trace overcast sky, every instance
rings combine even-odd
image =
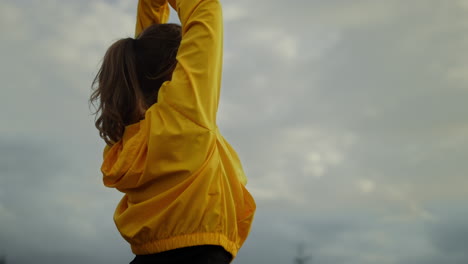
[[[468,0],[289,0],[227,0],[223,2],[225,22],[225,56],[223,88],[218,120],[221,131],[239,153],[249,179],[248,188],[256,198],[258,210],[251,234],[234,263],[251,264],[263,263],[282,264],[293,263],[299,244],[304,244],[304,254],[311,256],[309,264],[467,264],[468,258]],[[133,258],[129,246],[119,235],[112,220],[113,210],[123,194],[103,186],[100,171],[104,143],[98,136],[88,104],[91,82],[107,47],[117,39],[133,35],[136,1],[0,0],[0,121],[0,255],[6,255],[8,264],[47,263],[127,263]]]

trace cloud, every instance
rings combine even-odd
[[[438,202],[434,203],[431,209],[434,213],[439,216],[436,221],[430,222],[424,225],[425,235],[428,239],[428,243],[427,247],[432,249],[424,255],[420,254],[414,254],[403,259],[398,263],[448,263],[459,264],[464,263],[468,260],[467,247],[467,235],[468,229],[466,225],[467,217],[468,215],[465,207],[460,204],[465,202],[458,200],[452,200],[449,202]]]
[[[367,0],[339,1],[242,1],[224,2],[225,30],[225,58],[223,87],[218,120],[220,129],[239,154],[249,179],[248,188],[257,200],[258,210],[251,235],[235,263],[286,263],[294,261],[298,243],[305,242],[305,254],[312,255],[312,263],[466,263],[465,214],[468,158],[466,68],[466,1],[371,1]],[[3,32],[0,44],[0,77],[4,88],[0,97],[0,119],[4,121],[0,129],[0,252],[7,254],[9,263],[29,263],[33,261],[48,263],[109,263],[128,262],[131,258],[129,247],[118,234],[112,222],[113,209],[122,195],[102,186],[99,170],[103,143],[97,136],[87,102],[91,82],[106,49],[115,39],[133,35],[135,3],[121,0],[82,2],[48,0],[39,2],[6,0],[0,3],[0,28]]]
[[[91,177],[75,174],[69,171],[74,167],[70,165],[69,155],[65,154],[67,150],[50,143],[10,138],[6,141],[0,140],[0,172],[1,178],[0,201],[0,220],[1,224],[0,235],[0,252],[4,252],[13,263],[28,263],[27,257],[36,257],[41,263],[45,263],[46,259],[58,260],[60,256],[73,256],[82,255],[92,257],[100,256],[99,249],[106,253],[109,248],[101,246],[100,239],[107,238],[110,244],[119,245],[111,240],[118,237],[111,222],[104,224],[103,219],[111,221],[112,205],[109,200],[105,201],[100,200],[103,193],[99,191],[96,184],[90,185],[87,180]],[[106,212],[109,216],[104,218],[102,212]],[[24,255],[25,250],[30,253]],[[81,177],[77,182],[76,177]]]
[[[223,18],[226,23],[233,22],[237,21],[246,17],[247,15],[248,10],[247,10],[241,6],[237,5],[233,3],[228,3],[223,6]]]

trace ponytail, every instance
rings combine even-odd
[[[111,145],[120,140],[127,125],[137,122],[142,118],[146,107],[142,103],[142,95],[139,86],[138,76],[136,67],[135,40],[131,38],[126,38],[117,41],[108,49],[104,57],[102,65],[92,84],[93,88],[97,85],[91,96],[90,101],[94,106],[97,101],[98,105],[96,112],[101,115],[95,120],[95,126],[100,132],[100,136],[105,140],[107,144]]]
[[[137,39],[127,38],[118,40],[106,51],[101,67],[93,81],[92,86],[94,90],[90,98],[90,103],[96,107],[95,115],[97,114],[95,125],[101,137],[111,146],[122,138],[126,126],[135,123],[144,118],[144,113],[152,104],[156,103],[159,89],[165,81],[171,80],[173,72],[177,64],[176,56],[181,40],[181,26],[174,24],[156,24],[147,28]]]

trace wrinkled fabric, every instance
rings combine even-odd
[[[139,122],[126,127],[123,137],[119,142],[105,148],[102,168],[104,184],[125,194],[115,210],[114,221],[121,235],[130,243],[133,253],[139,255],[156,253],[184,247],[203,245],[220,245],[235,257],[248,235],[256,207],[254,200],[245,187],[247,180],[237,154],[221,134],[216,124],[216,120],[221,82],[223,28],[221,6],[218,0],[178,0],[169,2],[177,10],[182,26],[182,40],[177,56],[178,62],[171,81],[165,82],[160,89],[157,102],[146,111],[145,118]],[[155,0],[139,0],[135,35],[154,23],[166,23],[169,16],[169,6],[167,1]]]

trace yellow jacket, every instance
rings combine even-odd
[[[165,82],[160,89],[157,102],[147,110],[144,120],[126,127],[122,140],[105,148],[102,168],[104,185],[118,189],[125,194],[115,210],[114,220],[120,233],[130,243],[134,254],[148,254],[197,245],[219,245],[235,256],[248,235],[256,206],[254,200],[245,188],[246,178],[237,154],[219,132],[216,121],[221,81],[223,28],[221,6],[218,0],[171,0],[170,4],[177,10],[182,26],[182,40],[177,57],[178,63],[171,81]],[[139,0],[136,29],[137,35],[145,28],[154,23],[166,23],[169,16],[169,8],[167,0]]]

